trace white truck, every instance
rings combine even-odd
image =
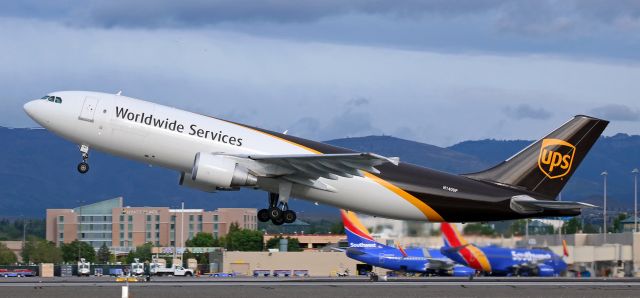
[[[131,275],[143,275],[144,273],[144,264],[139,261],[139,258],[134,258],[134,262],[131,265]]]
[[[183,266],[179,266],[175,265],[171,267],[168,268],[157,263],[153,263],[151,267],[151,274],[161,276],[165,275],[182,276],[193,276],[195,272],[191,269],[185,268]]]
[[[89,276],[90,274],[90,263],[88,262],[83,258],[82,257],[78,263],[78,276]]]

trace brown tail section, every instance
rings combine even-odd
[[[515,155],[494,167],[478,173],[467,174],[466,176],[475,179],[509,186],[537,193],[548,199],[554,199],[559,193],[575,171],[593,145],[610,122],[604,120],[582,115],[578,115],[542,139],[538,140]]]

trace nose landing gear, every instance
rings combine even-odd
[[[82,162],[78,164],[77,169],[81,174],[86,174],[89,170],[89,165],[87,162],[89,155],[88,156],[89,147],[85,145],[81,145],[80,147],[80,151],[82,154]]]
[[[285,223],[293,223],[297,218],[295,211],[288,209],[288,201],[292,186],[290,182],[282,182],[279,188],[280,192],[279,194],[269,193],[269,208],[259,210],[257,217],[262,222],[266,222],[270,220],[274,225],[281,225]]]

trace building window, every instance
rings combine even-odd
[[[193,224],[190,223],[189,226],[189,231],[192,231],[193,229]]]
[[[119,226],[120,226],[120,230],[123,231],[124,231],[125,227],[124,224],[121,223]]]
[[[214,223],[213,228],[215,233],[217,234],[218,228],[218,223]]]
[[[170,223],[170,228],[173,232],[175,229],[175,224],[173,223],[171,225]]]
[[[124,222],[124,215],[120,215],[120,222]]]
[[[152,220],[152,216],[151,215],[147,215],[146,217],[146,221],[149,222]]]
[[[203,218],[203,216],[202,215],[198,215],[198,221],[201,222],[202,222]]]
[[[213,234],[213,236],[216,240],[218,237],[218,233],[216,230]]]
[[[213,220],[214,222],[218,222],[218,215],[217,214],[213,216]]]
[[[128,216],[128,221],[131,222],[133,221],[133,216],[131,215]]]
[[[189,221],[191,221],[191,223],[194,219],[194,215],[189,215]]]
[[[147,241],[151,239],[151,232],[148,232],[147,231],[146,236]]]
[[[132,232],[128,232],[128,239],[132,239]]]
[[[64,233],[59,233],[59,239],[63,239],[64,237]]]
[[[120,239],[124,239],[124,232],[120,232]]]
[[[160,215],[155,215],[155,221],[158,222],[160,221]]]
[[[176,215],[172,215],[171,217],[171,221],[174,222],[176,221]]]
[[[155,224],[155,229],[158,230],[160,229],[160,224],[158,223]]]
[[[64,216],[59,216],[58,219],[59,224],[60,223],[64,223]]]
[[[149,223],[147,224],[146,225],[146,230],[149,231],[151,230],[151,224]]]

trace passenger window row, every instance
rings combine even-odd
[[[48,96],[48,95],[43,97],[40,99],[44,99],[47,100],[51,102],[60,103],[62,103],[62,99],[60,97],[52,96]]]

